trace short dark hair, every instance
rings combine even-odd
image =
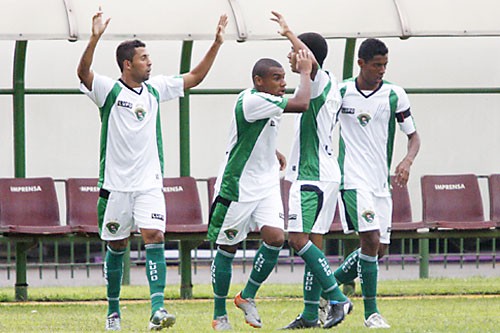
[[[282,68],[282,65],[277,61],[273,59],[267,58],[260,58],[255,64],[252,71],[252,79],[256,76],[264,77],[267,73],[269,69],[269,68],[274,67]]]
[[[312,32],[307,32],[299,35],[298,37],[309,49],[313,54],[321,68],[328,52],[328,45],[324,37],[318,33]]]
[[[141,47],[145,47],[146,45],[145,43],[139,40],[128,40],[123,42],[117,47],[116,52],[116,59],[121,72],[123,71],[123,61],[127,60],[132,61],[133,57],[135,54],[135,49]]]
[[[384,56],[388,53],[388,49],[384,43],[380,40],[375,38],[369,38],[362,42],[358,51],[358,58],[362,59],[367,62],[374,58],[376,55],[380,55]]]

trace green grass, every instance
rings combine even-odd
[[[441,279],[381,281],[379,285],[380,296],[378,302],[380,310],[393,327],[386,332],[500,332],[500,278],[471,278],[469,279]],[[11,302],[14,297],[13,288],[0,288],[0,332],[96,332],[103,331],[106,308],[105,287],[61,287],[59,288],[29,288],[29,296],[32,301],[21,303]],[[301,285],[273,284],[264,284],[259,293],[257,302],[264,326],[261,330],[252,329],[244,323],[243,314],[228,301],[228,313],[235,332],[273,332],[289,323],[302,310]],[[193,292],[197,299],[193,300],[179,300],[179,286],[167,286],[166,295],[166,304],[168,311],[177,315],[177,323],[169,332],[213,332],[210,326],[212,315],[211,285],[196,285]],[[142,332],[146,330],[149,313],[148,291],[146,286],[125,286],[122,291],[122,327],[124,332]],[[355,307],[353,313],[335,330],[341,332],[367,332],[363,325],[363,307],[362,300],[357,293],[352,298]],[[244,285],[233,285],[229,295],[234,295]],[[325,332],[322,329],[308,331]]]

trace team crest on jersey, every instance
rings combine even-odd
[[[106,229],[112,234],[116,234],[120,226],[120,224],[118,222],[114,221],[110,221],[106,223]]]
[[[143,120],[147,112],[143,106],[139,104],[135,107],[134,112],[138,120],[141,121]]]
[[[362,113],[358,115],[357,118],[361,126],[365,127],[369,122],[371,120],[371,116],[369,114],[365,113]]]
[[[226,236],[229,240],[233,240],[236,236],[238,232],[238,230],[234,229],[228,229],[224,230],[224,232]]]
[[[361,215],[364,220],[368,223],[372,223],[375,217],[375,213],[373,211],[369,210],[365,210]]]

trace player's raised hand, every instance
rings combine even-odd
[[[271,20],[278,23],[280,27],[280,29],[278,32],[280,35],[285,36],[291,31],[289,27],[284,18],[284,16],[279,13],[275,11],[271,11],[271,13],[275,16],[271,18]]]
[[[227,14],[224,14],[220,16],[216,31],[215,41],[221,44],[224,42],[224,37],[225,31],[226,25],[227,27],[228,19]]]
[[[299,73],[310,74],[312,70],[313,56],[311,52],[307,50],[303,49],[302,49],[297,52],[296,57],[296,68]]]
[[[111,18],[106,19],[103,23],[103,17],[102,19],[103,12],[100,6],[99,9],[97,13],[93,16],[92,21],[92,35],[98,37],[99,37],[103,34],[107,27],[111,19]]]

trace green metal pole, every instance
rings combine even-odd
[[[15,301],[28,301],[28,295],[27,270],[27,251],[31,245],[29,243],[21,241],[16,241],[16,272],[15,295]]]
[[[185,90],[184,97],[180,98],[179,105],[180,145],[180,176],[190,176],[190,104],[190,90]],[[193,41],[184,41],[182,47],[181,56],[180,73],[183,74],[190,71],[193,45]]]
[[[419,273],[419,277],[422,278],[428,278],[429,276],[429,239],[419,239],[419,250],[420,254]]]
[[[184,97],[180,98],[179,105],[180,147],[180,176],[190,176],[190,91],[186,90],[184,93]],[[192,298],[191,254],[191,245],[189,241],[180,241],[179,246],[181,273],[180,297],[184,299],[188,299]],[[181,56],[180,73],[183,74],[190,71],[193,45],[193,41],[183,41]]]
[[[131,238],[130,238],[128,243],[127,244],[126,250],[124,254],[123,261],[123,271],[122,284],[125,285],[130,285],[130,280],[131,282],[130,276],[131,260],[130,256],[131,246]]]
[[[179,243],[180,267],[181,272],[181,276],[180,297],[183,299],[190,299],[193,297],[192,292],[192,288],[191,261],[191,251],[192,245],[190,241],[186,240],[181,240]]]
[[[13,109],[14,131],[14,160],[15,178],[24,178],[26,175],[25,136],[25,66],[27,45],[27,41],[16,41],[14,57],[13,86]]]
[[[347,38],[346,43],[344,55],[343,79],[351,78],[353,74],[354,57],[356,42],[356,38]],[[352,239],[348,239],[343,242],[344,259],[353,251],[358,248],[359,241]],[[344,294],[349,295],[354,294],[355,288],[355,281],[351,281],[343,284],[343,290]]]

